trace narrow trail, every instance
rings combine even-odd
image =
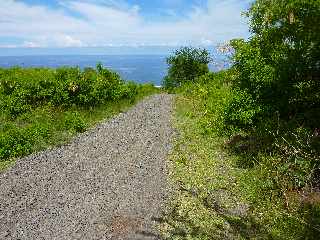
[[[158,235],[154,227],[154,219],[160,216],[168,191],[166,160],[170,147],[170,140],[173,130],[170,122],[173,96],[165,94],[158,94],[145,99],[129,111],[103,123],[74,139],[70,144],[35,154],[22,159],[18,160],[14,167],[0,174],[0,239],[17,239],[21,240],[40,239],[56,240],[87,239],[159,239]]]

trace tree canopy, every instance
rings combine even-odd
[[[183,83],[193,81],[198,77],[205,74],[209,72],[208,64],[210,63],[211,59],[209,52],[205,49],[188,47],[183,47],[178,50],[172,55],[167,58],[167,62],[169,66],[168,74],[165,78],[163,82],[164,87],[171,88],[179,86]]]
[[[320,0],[256,0],[246,14],[250,20],[250,28],[252,35],[248,41],[240,40],[233,40],[231,43],[235,50],[234,61],[234,69],[238,72],[233,86],[247,92],[251,95],[256,103],[262,106],[265,115],[271,114],[275,112],[279,112],[281,117],[289,119],[294,117],[299,118],[300,123],[316,127],[315,119],[320,109],[320,13]]]

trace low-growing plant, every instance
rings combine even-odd
[[[71,131],[79,132],[83,132],[87,129],[87,125],[85,121],[77,111],[72,111],[74,112],[66,112],[64,118],[64,128]]]
[[[34,144],[38,141],[43,138],[47,138],[50,133],[49,127],[45,124],[41,124],[31,125],[26,127],[20,128],[14,124],[6,124],[5,130],[0,132],[0,159],[5,159],[22,156],[28,154],[32,152]]]
[[[98,64],[96,69],[88,68],[82,69],[75,67],[64,67],[56,69],[36,68],[31,68],[25,69],[17,67],[6,69],[0,69],[0,96],[3,101],[1,105],[2,110],[14,118],[29,111],[37,106],[50,103],[56,106],[62,106],[66,107],[74,105],[81,106],[95,106],[107,101],[115,101],[124,98],[131,98],[135,96],[136,92],[136,87],[133,82],[127,83],[122,80],[118,74],[109,70],[104,68],[101,64]]]

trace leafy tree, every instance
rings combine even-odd
[[[250,27],[252,35],[249,41],[239,40],[233,40],[231,43],[235,50],[234,61],[234,67],[238,74],[235,80],[234,86],[251,94],[254,101],[264,109],[264,115],[269,115],[278,112],[282,118],[287,120],[295,118],[301,124],[305,124],[314,127],[319,127],[317,121],[320,109],[320,1],[318,0],[257,0],[252,5],[247,14],[250,20]]]
[[[233,69],[236,74],[232,81],[233,95],[224,110],[225,114],[224,120],[230,129],[243,130],[261,141],[267,140],[266,149],[261,146],[258,151],[276,151],[280,156],[281,161],[278,166],[272,165],[272,172],[276,167],[282,177],[278,184],[287,188],[300,188],[310,182],[318,184],[320,173],[320,162],[319,157],[320,147],[319,129],[320,125],[320,8],[320,0],[256,0],[246,14],[249,18],[250,28],[252,35],[248,41],[238,39],[230,42],[234,49],[233,64]]]
[[[167,60],[169,67],[168,75],[164,78],[163,83],[164,87],[169,88],[179,87],[182,83],[193,81],[198,77],[203,75],[209,72],[208,64],[210,63],[211,59],[209,52],[205,49],[188,47],[183,47],[175,52],[174,55],[168,57]]]

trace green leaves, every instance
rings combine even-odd
[[[31,68],[25,69],[17,67],[8,69],[0,69],[0,96],[2,100],[1,107],[3,111],[14,118],[23,113],[30,111],[31,109],[44,104],[51,104],[55,106],[61,106],[66,107],[74,105],[79,106],[90,107],[101,104],[106,101],[133,97],[135,93],[134,83],[126,84],[117,73],[106,70],[101,64],[97,64],[97,69],[88,68],[81,70],[76,67],[64,67],[56,69],[36,68]],[[133,91],[132,95],[129,91]]]
[[[319,139],[313,136],[315,129],[319,128],[320,96],[320,24],[320,1],[314,0],[256,0],[246,14],[249,18],[252,35],[249,40],[233,40],[231,44],[235,50],[233,58],[233,69],[236,73],[235,77],[232,82],[232,97],[225,109],[225,118],[227,126],[231,126],[237,130],[242,130],[260,139],[268,139],[273,150],[265,149],[269,154],[278,154],[281,161],[269,168],[280,176],[278,183],[285,189],[292,188],[301,188],[313,181],[315,169],[319,169],[320,164],[319,157]],[[301,130],[304,134],[298,134]]]
[[[24,128],[20,128],[14,124],[7,124],[5,131],[0,131],[0,160],[4,159],[8,159],[14,157],[19,157],[31,153],[34,144],[42,138],[47,138],[50,133],[49,126],[45,124],[36,124],[33,126],[29,126]]]
[[[315,110],[320,108],[320,99],[319,95],[320,89],[319,75],[320,69],[320,1],[298,0],[256,0],[246,14],[250,20],[250,27],[253,34],[248,41],[240,40],[232,40],[231,45],[235,48],[235,53],[233,58],[234,64],[234,68],[238,74],[234,82],[234,87],[246,91],[251,94],[254,101],[264,109],[268,109],[264,113],[265,117],[269,117],[276,112],[280,113],[280,118],[285,119],[292,118],[292,116],[299,116],[300,124],[305,123],[311,123],[314,116],[309,115],[311,108]],[[318,126],[313,124],[307,127],[313,128]]]
[[[85,121],[77,111],[72,111],[74,112],[66,112],[64,118],[64,124],[63,124],[65,129],[77,132],[84,132],[87,128],[88,127]]]
[[[167,60],[169,67],[168,75],[164,78],[163,82],[164,88],[171,89],[177,87],[186,82],[191,82],[195,81],[198,77],[203,75],[209,72],[208,64],[210,63],[211,59],[209,52],[207,50],[199,48],[184,47],[175,51],[174,55],[168,57]]]
[[[261,112],[261,108],[259,106],[248,92],[244,91],[237,89],[239,90],[233,90],[231,96],[232,96],[226,106],[224,110],[224,119],[226,124],[244,128],[252,127]]]

